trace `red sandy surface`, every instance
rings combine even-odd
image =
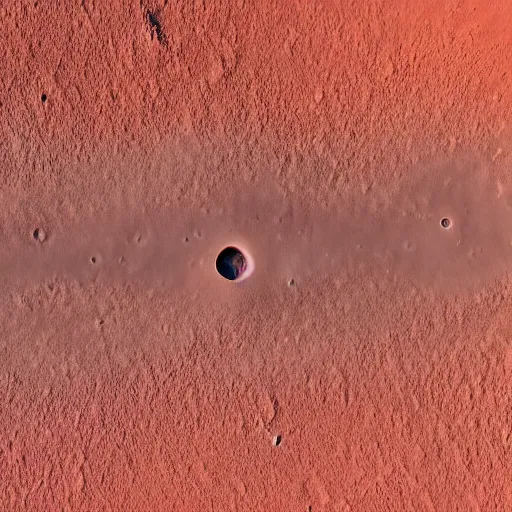
[[[250,2],[126,0],[2,1],[0,11],[0,510],[11,511],[482,511],[512,511],[512,147],[509,136],[512,119],[512,4],[509,0],[441,1]],[[223,246],[237,244],[254,259],[254,274],[239,284],[224,280],[215,272],[215,258]],[[439,225],[445,215],[453,222],[447,231]]]

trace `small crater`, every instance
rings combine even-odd
[[[295,280],[293,278],[288,281],[288,286],[290,287],[294,287],[296,284]]]
[[[92,256],[90,259],[91,264],[96,264],[97,260],[95,256]]]
[[[122,255],[119,259],[119,264],[124,265],[126,260],[125,259],[124,255],[123,257]]]
[[[32,235],[35,240],[41,243],[43,243],[46,239],[46,235],[44,231],[40,228],[36,228],[33,232]]]
[[[47,99],[47,96],[44,92],[41,96],[41,100],[43,104],[46,103]]]
[[[189,238],[188,237],[184,237],[184,240],[183,238],[184,243],[188,243],[189,242]]]
[[[282,441],[282,436],[280,435],[275,435],[273,439],[273,445],[277,447],[280,446],[280,445]]]
[[[233,281],[238,280],[244,276],[248,269],[248,263],[246,258],[242,252],[236,247],[229,246],[222,250],[217,257],[216,262],[216,268],[219,274],[226,279]]]
[[[445,217],[441,219],[440,223],[441,227],[445,229],[449,229],[451,227],[452,223],[450,219],[446,217]]]

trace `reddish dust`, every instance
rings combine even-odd
[[[12,511],[304,511],[441,510],[504,511],[512,508],[512,321],[512,146],[509,141],[511,120],[512,5],[508,2],[375,2],[233,3],[144,1],[67,3],[6,1],[1,5],[0,192],[0,509]],[[230,282],[216,272],[216,257],[228,245],[242,249],[253,271],[245,280]]]

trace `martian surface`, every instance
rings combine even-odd
[[[232,1],[208,0],[3,0],[0,9],[0,508],[7,512],[169,512],[381,512],[506,512],[512,510],[512,3],[505,0]]]

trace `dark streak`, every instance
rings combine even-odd
[[[167,38],[162,26],[159,13],[156,11],[146,10],[145,17],[150,30],[151,37],[152,41],[155,35],[158,41],[161,45],[167,46]]]

